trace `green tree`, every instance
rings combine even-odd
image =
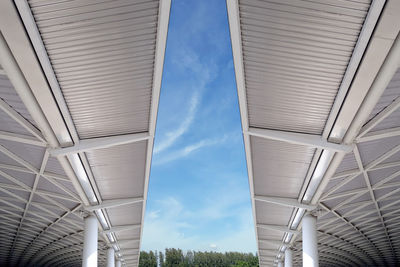
[[[165,250],[165,266],[167,267],[184,266],[184,258],[183,253],[181,249],[170,248]]]
[[[153,251],[147,252],[142,251],[140,254],[139,262],[139,266],[142,267],[157,267],[157,257],[155,253]]]
[[[258,267],[258,256],[251,253],[229,252],[224,253],[212,252],[202,252],[188,251],[184,254],[181,249],[170,248],[165,250],[165,254],[162,252],[157,253],[152,251],[148,252],[141,252],[139,264],[140,267],[154,267],[158,266],[163,267]]]

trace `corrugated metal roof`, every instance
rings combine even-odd
[[[22,102],[17,94],[13,89],[13,87],[6,75],[1,75],[0,73],[0,98],[4,101],[33,125],[36,125],[30,114],[27,111]]]
[[[116,146],[111,148],[96,150],[92,152],[87,152],[88,160],[94,175],[103,200],[117,198],[142,197],[144,196],[145,157],[147,149],[147,142],[145,141],[126,145]]]
[[[74,1],[51,3],[29,2],[55,73],[76,128],[81,139],[146,131],[148,131],[157,28],[158,10],[158,1],[118,1],[93,2],[87,1]]]
[[[323,130],[357,40],[369,7],[369,1],[345,3],[338,1],[315,1],[311,2],[303,1],[256,1],[240,0],[239,5],[246,90],[250,126],[273,129],[317,134],[321,134]]]
[[[269,196],[274,195],[292,198],[297,198],[300,190],[302,186],[310,164],[315,151],[315,149],[305,146],[289,144],[284,142],[268,140],[256,137],[251,137],[251,147],[253,163],[254,187],[254,193],[257,195],[264,195]]]

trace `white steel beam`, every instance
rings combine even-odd
[[[380,163],[387,159],[393,155],[400,151],[400,144],[390,149],[392,150],[387,151],[387,152],[371,162],[367,164],[364,168],[368,171],[375,167],[376,166]]]
[[[249,129],[249,125],[246,90],[244,72],[244,66],[242,50],[241,31],[239,8],[238,0],[227,0],[226,2],[231,40],[232,52],[236,82],[240,115],[242,124],[242,128],[244,132]],[[250,185],[254,185],[253,168],[250,141],[250,136],[244,133],[243,138],[247,167],[248,179],[250,186],[250,196],[254,196],[254,186]],[[255,208],[255,199],[252,197],[251,201],[252,205],[253,223],[256,237],[258,237],[256,224],[257,222],[257,216]]]
[[[29,163],[20,157],[16,155],[3,146],[1,144],[0,147],[0,152],[4,154],[17,162],[28,169],[35,174],[38,175],[38,174],[42,176],[47,180],[62,190],[75,199],[79,202],[80,202],[80,198],[77,196],[70,190],[65,186],[49,176],[46,176]],[[22,183],[18,181],[14,181],[15,183],[19,183],[23,188],[27,187],[28,186],[22,184]],[[0,171],[1,174],[4,175],[3,172]],[[8,176],[10,175],[4,174]]]
[[[115,242],[111,242],[110,245],[124,245],[133,244],[131,243],[136,242],[140,240],[138,239],[126,239],[128,240],[122,239],[122,240],[120,239]]]
[[[353,151],[356,159],[356,161],[360,170],[363,174],[365,182],[366,182],[371,198],[376,208],[376,210],[379,215],[382,225],[393,254],[395,253],[393,247],[392,242],[387,231],[387,228],[384,221],[379,205],[376,199],[375,194],[371,185],[371,183],[367,172],[365,171],[357,145],[356,145]]]
[[[329,142],[321,136],[308,134],[298,133],[285,131],[266,129],[260,128],[250,127],[246,134],[267,139],[275,140],[279,141],[288,142],[288,143],[302,145],[329,150],[336,152],[343,152],[347,153],[352,151],[353,147],[352,145],[338,144]]]
[[[82,140],[77,144],[73,146],[64,148],[59,148],[49,149],[49,153],[53,156],[63,156],[99,149],[107,148],[115,146],[137,142],[147,140],[151,137],[148,133],[133,133],[135,134],[130,134],[114,136],[105,137],[88,139]]]
[[[263,239],[262,239],[257,240],[260,242],[269,244],[279,246],[287,246],[291,245],[288,243],[283,242],[285,241],[279,240]]]
[[[275,230],[277,231],[290,233],[295,234],[299,233],[298,231],[290,229],[289,227],[285,226],[278,225],[262,224],[258,223],[257,226],[259,228],[270,230]]]
[[[4,131],[0,131],[0,139],[5,140],[17,142],[27,144],[33,145],[35,146],[46,147],[46,143],[41,141],[36,138],[32,136],[25,135],[8,132]]]
[[[118,199],[109,200],[105,200],[100,204],[99,205],[87,206],[86,205],[85,210],[89,211],[93,211],[105,208],[112,208],[120,206],[132,204],[136,203],[143,202],[143,197],[138,197],[134,198]]]
[[[300,208],[308,210],[312,210],[316,209],[317,206],[316,205],[312,205],[304,204],[300,203],[297,199],[280,197],[263,196],[259,195],[255,195],[254,198],[254,200],[271,203],[274,204],[291,207],[296,208]]]
[[[138,229],[141,227],[141,224],[133,224],[131,225],[126,225],[116,226],[112,226],[110,229],[102,231],[103,234],[107,234],[112,233],[124,231]]]
[[[400,145],[397,145],[390,150],[386,152],[371,162],[367,164],[368,165],[364,167],[365,171],[369,171],[388,158],[400,151]],[[346,184],[348,183],[362,173],[360,169],[357,173],[352,175],[348,177],[331,188],[326,192],[325,192],[321,198],[324,199]],[[385,182],[388,182],[391,178],[388,180],[385,179]],[[374,184],[373,188],[378,185]],[[380,181],[379,184],[381,183]]]
[[[396,136],[400,136],[400,127],[396,127],[396,128],[387,129],[370,132],[366,133],[365,135],[361,137],[356,140],[357,143],[366,142],[367,142],[384,138],[392,137]]]
[[[17,186],[10,184],[0,183],[1,187],[10,189],[24,191],[29,192],[33,189],[28,186],[22,182],[8,174],[0,170],[0,175],[10,181],[18,185],[19,186]],[[36,190],[36,194],[40,195],[44,198],[46,198],[46,196],[51,196],[51,197],[63,199],[74,202],[79,202],[76,198],[72,198],[65,195],[62,195],[58,193],[55,193],[43,190]]]
[[[325,236],[321,238],[317,241],[321,242],[325,239],[330,238],[335,240],[339,242],[339,243],[343,243],[349,247],[352,251],[357,252],[359,252],[357,254],[360,259],[360,260],[365,261],[369,263],[371,263],[372,257],[366,251],[355,244],[354,245],[353,240],[350,241],[336,235],[331,234],[320,230],[318,230],[318,233],[323,235]],[[355,251],[353,250],[354,248],[355,250]]]
[[[40,131],[28,121],[17,112],[2,99],[0,97],[0,109],[4,111],[6,113],[14,120],[23,127],[29,132],[36,137],[39,141],[44,142],[45,142],[45,140],[42,135]]]
[[[23,255],[26,251],[27,253],[31,247],[30,245],[32,244],[38,239],[52,227],[56,225],[62,220],[65,219],[69,215],[80,209],[81,205],[81,203],[71,210],[66,212],[60,217],[52,223],[48,225],[40,231],[32,241],[25,247]]]
[[[320,206],[329,212],[330,212],[343,221],[343,222],[351,227],[358,232],[361,236],[365,238],[366,242],[367,240],[369,244],[368,245],[373,247],[376,252],[381,256],[381,254],[379,250],[373,242],[357,227],[350,221],[345,218],[336,211],[335,210],[336,208],[331,209],[325,205],[321,203],[320,202]]]
[[[7,164],[0,164],[0,169],[5,169],[12,170],[20,172],[35,174],[36,174],[36,172],[23,167]],[[68,177],[55,173],[45,171],[43,174],[43,176],[52,178],[66,182],[72,183],[71,182]]]
[[[358,136],[358,139],[362,138],[362,137],[378,124],[386,118],[400,107],[400,97],[397,97],[396,100],[386,107],[362,127]]]
[[[149,182],[153,149],[154,139],[158,110],[163,70],[166,44],[171,5],[171,0],[159,1],[159,13],[157,25],[157,39],[155,53],[155,58],[153,76],[152,96],[149,121],[149,134],[151,137],[148,141],[147,145],[146,160],[144,185],[144,198],[142,210],[141,225],[143,225],[145,217],[147,195]],[[141,242],[143,227],[140,226],[140,238],[139,245]]]
[[[44,171],[46,167],[49,157],[49,155],[47,151],[44,154],[42,161],[41,167],[39,173],[36,174],[33,186],[30,192],[29,198],[25,206],[25,210],[24,211],[17,230],[17,233],[13,241],[13,243],[11,247],[12,252],[14,248],[18,237],[22,227],[24,220],[29,208],[37,188],[41,175]]]
[[[127,261],[132,260],[137,260],[138,256],[138,254],[134,255],[130,255],[126,256],[124,255],[123,259]]]
[[[63,236],[57,239],[43,247],[39,249],[33,254],[32,253],[28,259],[29,262],[36,263],[38,260],[39,262],[38,266],[39,264],[40,266],[40,262],[44,260],[44,257],[43,257],[48,251],[49,249],[52,253],[54,250],[54,244],[61,241],[68,240],[71,238],[75,238],[79,235],[82,235],[84,232],[81,230],[74,232],[69,234],[65,236]],[[31,248],[31,246],[28,247]],[[31,260],[32,258],[32,262]]]
[[[358,175],[362,173],[360,171],[357,167],[357,169],[354,169],[337,173],[330,179],[333,180],[342,178],[354,175]],[[369,171],[377,170],[395,167],[400,166],[400,161],[393,161],[395,162],[383,163],[377,164],[377,165],[370,168]]]
[[[35,174],[39,172],[36,168],[26,161],[13,153],[5,147],[1,145],[0,146],[0,152],[4,154],[10,158],[14,160],[23,166],[35,173]]]

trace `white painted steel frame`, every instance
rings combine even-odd
[[[31,188],[10,175],[0,170],[0,175],[17,185],[2,185],[1,191],[11,196],[12,198],[1,197],[0,201],[14,208],[9,210],[4,207],[1,210],[19,219],[16,220],[4,216],[2,217],[12,221],[17,222],[17,229],[12,243],[11,250],[14,250],[15,242],[22,232],[25,237],[28,231],[32,233],[30,243],[25,247],[30,249],[35,247],[35,243],[39,244],[43,243],[38,238],[45,238],[46,242],[53,241],[53,238],[63,236],[74,229],[66,226],[71,225],[75,227],[80,227],[79,223],[65,218],[68,214],[75,214],[76,211],[82,207],[79,203],[73,210],[70,210],[60,203],[49,197],[66,199],[78,203],[80,202],[80,198],[73,193],[64,186],[54,180],[54,176],[67,182],[67,179],[56,174],[46,174],[45,169],[49,154],[45,152],[40,170],[35,169],[32,165],[2,146],[0,146],[0,152],[19,163],[25,167],[14,166],[2,164],[1,168],[8,169],[35,174],[35,180],[32,188]],[[41,190],[37,190],[38,181],[41,177],[49,181],[71,196],[71,197],[62,196],[52,192],[48,192]],[[66,211],[61,217],[50,210],[53,206],[48,204],[34,202],[32,201],[34,194],[38,194],[54,205],[61,208]],[[40,133],[40,139],[36,141],[30,137],[28,143],[25,139],[18,138],[4,138],[2,139],[43,147],[43,141]],[[29,199],[26,200],[6,189],[21,190],[29,192]],[[22,209],[8,201],[10,200],[18,200],[25,204],[25,208]],[[24,119],[23,120],[19,116],[12,116],[18,123],[27,124],[31,124]],[[53,229],[58,234],[48,233],[55,237],[41,236],[49,229]],[[31,205],[44,211],[45,213],[34,212],[28,211]],[[12,213],[13,209],[19,211],[23,211],[22,215]],[[28,214],[35,216],[38,220],[25,217]],[[45,217],[49,215],[54,218],[59,218],[54,221]],[[8,109],[8,115],[17,113]],[[68,224],[65,225],[58,223],[64,220]],[[23,228],[24,220],[34,224],[25,224]],[[35,126],[26,126],[27,129]],[[76,217],[80,220],[80,215]],[[36,230],[31,232],[31,228]],[[57,225],[57,228],[52,227]]]
[[[143,134],[139,133],[134,135],[104,138],[101,140],[91,140],[81,141],[77,139],[77,135],[65,104],[61,109],[69,129],[73,128],[72,135],[74,140],[78,145],[68,149],[55,150],[51,149],[50,152],[57,153],[65,155],[69,153],[73,153],[101,148],[143,140],[149,140],[148,146],[146,165],[145,191],[144,196],[147,197],[147,191],[153,142],[161,81],[165,48],[169,17],[170,1],[160,1],[157,37],[156,60],[154,66],[153,83],[150,124],[149,128],[150,134]],[[38,141],[24,136],[2,132],[0,138],[6,140],[10,140],[40,146],[45,146],[45,142],[41,134],[24,119],[7,105],[1,105],[2,109],[4,110],[20,124],[39,139]],[[41,176],[47,179],[57,186],[62,187],[62,185],[53,179],[68,179],[58,175],[44,172],[45,162],[40,170],[37,170],[23,160],[19,159],[22,164],[28,169],[26,170],[18,166],[14,166],[2,164],[5,168],[36,174],[36,182]],[[25,11],[22,16],[26,27],[31,31],[36,29],[37,36],[39,36],[37,30],[36,25],[29,23],[30,10],[25,1],[16,1],[18,8]],[[145,206],[145,199],[135,199],[134,201],[130,200],[125,200],[119,203],[102,203],[95,207],[86,206],[91,210],[102,208],[124,205],[130,203],[143,202]],[[42,64],[45,68],[46,74],[53,74],[52,68],[43,63],[43,59],[48,61],[47,54],[44,50],[38,54]],[[35,185],[32,190],[20,183],[19,184],[23,190],[31,192],[31,196],[36,193],[46,197],[46,192],[36,190]],[[64,208],[67,212],[60,217],[54,222],[50,221],[50,226],[58,224],[66,215],[72,214],[68,209]],[[28,210],[29,205],[35,205],[31,202],[31,198],[26,204],[26,208],[21,219],[21,225]],[[40,37],[34,40],[35,48],[42,43]],[[55,96],[59,100],[57,104],[65,103],[60,94]],[[79,197],[70,192],[74,200],[80,202]],[[51,81],[51,86],[58,86],[57,81]],[[7,153],[6,155],[16,159],[18,156]],[[25,79],[21,78],[14,80],[18,82]],[[51,199],[52,203],[58,204],[58,203]],[[12,204],[5,200],[0,201]],[[69,192],[64,186],[63,190]],[[12,180],[17,183],[17,178]],[[59,240],[63,241],[62,235]],[[141,225],[135,227],[140,229]],[[34,17],[30,17],[32,22]],[[53,198],[57,194],[52,194]],[[19,229],[16,233],[18,237]],[[42,115],[36,115],[37,118]],[[47,152],[45,157],[48,158]],[[142,222],[143,224],[143,214],[142,215]],[[37,243],[39,240],[34,239]],[[43,231],[47,231],[48,227]],[[143,207],[144,214],[145,207]],[[53,148],[55,143],[53,142]],[[62,206],[61,204],[56,206]]]
[[[88,139],[80,140],[78,144],[70,147],[61,148],[49,149],[49,153],[53,156],[65,156],[79,153],[92,151],[98,149],[110,148],[111,147],[126,144],[143,141],[152,138],[148,133],[133,133],[135,134],[130,134],[113,136],[107,137]]]
[[[360,259],[365,262],[359,265],[367,264],[371,266],[378,265],[394,264],[398,259],[396,261],[397,254],[395,247],[398,249],[398,241],[394,240],[394,233],[398,232],[398,228],[391,228],[395,231],[391,234],[387,227],[395,227],[399,216],[391,218],[388,216],[398,214],[398,206],[400,199],[396,194],[400,191],[400,182],[389,183],[400,175],[399,170],[393,173],[372,185],[369,180],[368,172],[382,169],[395,167],[399,166],[398,162],[381,163],[396,153],[400,151],[400,145],[397,145],[364,166],[361,160],[357,145],[353,152],[359,169],[350,170],[334,175],[332,180],[341,179],[341,181],[324,193],[321,199],[322,202],[333,199],[346,197],[345,199],[336,204],[333,208],[329,208],[320,202],[320,206],[326,211],[320,217],[322,222],[319,229],[328,227],[329,231],[334,233],[339,240],[335,246],[342,246],[347,243],[351,245],[362,253]],[[368,130],[359,135],[356,139],[359,144],[366,142],[381,140],[398,135],[386,134],[387,133],[396,132],[396,128],[379,131],[378,135],[373,134],[369,135],[369,131],[373,130],[372,126]],[[361,175],[364,177],[366,187],[338,193],[334,193]],[[394,56],[390,57],[392,69],[398,67],[400,62],[399,51],[399,43],[397,39],[392,50],[397,51]],[[374,191],[383,188],[394,189],[376,199]],[[371,200],[354,202],[358,198],[367,193],[371,195]],[[392,109],[393,103],[380,112],[391,110],[390,113],[394,112],[398,107]],[[318,241],[324,243],[332,236],[327,234]],[[376,208],[366,212],[364,209],[369,205],[373,205]],[[378,206],[378,201],[391,201],[387,204]],[[392,262],[386,262],[385,255],[392,257]],[[346,213],[340,214],[337,209],[347,209]],[[324,219],[328,214],[333,214],[335,218]],[[379,112],[374,118],[382,118],[383,115]],[[347,230],[346,225],[350,226],[355,232]],[[389,70],[389,80],[394,71]],[[372,136],[373,138],[363,138],[362,136]],[[349,215],[353,217],[350,220],[346,219]],[[383,217],[382,212],[387,212]],[[375,102],[379,99],[375,96]],[[373,122],[377,119],[373,119],[369,122]],[[386,78],[386,85],[388,81],[388,78]],[[377,219],[380,223],[375,222]]]
[[[267,129],[251,127],[249,129],[245,134],[273,140],[282,141],[293,144],[303,145],[312,147],[317,148],[324,149],[336,152],[343,152],[347,153],[352,151],[353,147],[352,145],[340,144],[329,142],[321,136],[308,134],[298,133],[283,131]]]
[[[249,181],[251,185],[253,184],[252,167],[251,155],[249,150],[250,144],[248,134],[252,134],[250,129],[248,127],[248,120],[246,104],[246,100],[244,80],[243,62],[242,55],[240,32],[240,27],[238,7],[237,1],[231,1],[227,0],[230,27],[233,53],[235,64],[235,70],[238,92],[239,100],[243,131],[245,133],[244,138],[248,168]],[[370,36],[380,15],[380,8],[377,8],[368,14],[371,19],[364,25],[362,33],[357,44],[357,47],[362,46],[362,49],[355,49],[355,53],[352,58],[351,64],[354,66],[349,69],[353,69],[353,74],[347,75],[352,71],[346,71],[347,81],[351,81],[359,63],[353,64],[355,62],[360,62],[363,52],[369,41],[369,37],[365,38],[366,36]],[[377,78],[378,82],[375,82],[374,86],[380,84],[378,89],[371,90],[375,96],[367,98],[367,104],[364,105],[362,109],[364,115],[360,116],[357,114],[356,122],[363,122],[362,116],[367,117],[370,111],[364,111],[368,110],[368,105],[373,107],[374,104],[370,105],[369,103],[376,103],[380,95],[391,77],[392,70],[389,70],[388,74],[382,74],[378,74]],[[364,141],[377,140],[380,138],[398,136],[399,132],[398,128],[394,128],[369,134],[364,140],[362,135],[358,137],[357,142]],[[378,167],[377,166],[380,162],[399,151],[397,147],[383,157],[378,159],[368,166],[366,167],[375,168],[383,168],[395,166],[399,166],[399,163],[385,163]],[[334,107],[329,118],[332,123],[329,125],[333,127],[333,122],[339,113],[339,109],[335,109]],[[376,185],[375,189],[382,188],[379,186],[385,186],[384,183],[399,176],[395,174],[383,180],[383,182]],[[298,136],[293,136],[277,139],[272,136],[272,139],[292,142],[295,138],[299,144]],[[360,260],[364,262],[363,256],[368,255],[366,262],[369,264],[373,262],[368,254],[366,254],[365,250],[361,249],[363,255]],[[336,108],[343,101],[346,90],[340,90],[339,96],[342,95],[342,101],[335,101]],[[315,204],[321,195],[321,189],[318,189],[313,200]],[[398,104],[396,100],[387,110],[390,111],[397,109]],[[316,142],[311,142],[308,140],[300,140],[302,144],[306,144],[316,146]],[[373,188],[371,186],[359,192],[361,194],[369,192],[372,192]],[[383,6],[384,1],[374,1],[373,6]],[[255,215],[254,206],[254,199],[253,188],[250,186],[253,204],[253,215]],[[323,136],[327,139],[327,133],[330,131],[331,127],[326,127]],[[266,138],[271,137],[267,134],[256,133],[255,135]],[[395,54],[391,52],[388,57],[389,58],[388,62],[393,60],[396,56],[392,56]],[[393,42],[394,38],[388,37],[389,40],[386,49],[391,46],[390,42]],[[358,172],[357,170],[347,171],[355,177]],[[348,176],[347,172],[340,175],[335,179]],[[387,16],[390,20],[391,12],[386,10],[386,18]],[[381,121],[386,117],[390,114],[377,116],[379,117],[383,117],[378,120]],[[326,184],[326,177],[320,187],[320,188],[324,188]],[[389,197],[400,190],[396,190],[392,193],[390,193],[384,196]],[[345,239],[339,239],[341,244],[348,241]],[[386,239],[389,239],[387,230],[385,228],[386,234]],[[324,145],[319,148],[326,148],[327,144]],[[262,242],[269,242],[266,240],[258,240]],[[376,124],[377,119],[371,122]],[[341,219],[345,219],[336,213]],[[259,262],[264,263],[263,258]],[[383,226],[386,224],[381,220]],[[349,192],[350,196],[354,192]],[[348,224],[347,219],[344,223]],[[358,58],[358,60],[353,60],[354,58]],[[369,34],[365,34],[365,32],[369,32]],[[260,130],[271,131],[265,129]],[[391,63],[383,64],[390,65]],[[328,212],[335,212],[331,210]],[[393,63],[391,68],[393,69]],[[363,132],[365,135],[367,132]],[[337,137],[333,138],[337,140]],[[397,186],[394,183],[393,186]],[[336,187],[340,189],[340,186]],[[376,204],[376,201],[372,201]],[[349,262],[353,264],[351,260]],[[382,27],[380,27],[381,31]],[[383,71],[379,72],[383,73]],[[342,85],[346,83],[342,83]],[[257,235],[257,228],[256,233]]]
[[[242,126],[242,132],[248,132],[249,129],[248,114],[246,106],[246,98],[245,89],[244,70],[240,27],[239,10],[237,0],[227,0],[226,2],[232,47],[236,84],[238,95],[239,107]],[[252,209],[254,228],[255,234],[259,242],[265,241],[258,239],[258,231],[257,227],[254,192],[254,187],[252,186],[254,183],[253,170],[250,146],[250,136],[246,134],[243,137],[246,158],[251,200],[252,204]],[[260,257],[259,261],[261,264],[262,260]],[[282,240],[278,240],[280,245]],[[270,243],[269,240],[264,240]]]

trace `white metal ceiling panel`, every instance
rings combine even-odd
[[[268,140],[257,137],[251,137],[251,143],[253,163],[254,187],[254,191],[256,195],[265,195],[269,196],[274,195],[282,197],[297,198],[315,151],[315,149],[309,147],[298,145],[288,144],[284,142]]]
[[[96,182],[99,188],[102,199],[128,198],[131,197],[143,197],[144,191],[145,161],[145,157],[147,149],[147,142],[145,141],[130,144],[117,146],[111,148],[101,149],[86,153],[93,173],[96,178]]]
[[[273,129],[318,134],[322,133],[357,40],[369,7],[369,1],[353,3],[337,1],[330,2],[322,1],[257,1],[241,0],[239,4],[245,81],[250,126]]]
[[[151,95],[152,90],[158,15],[158,1],[152,0],[140,0],[134,1],[119,0],[115,1],[94,1],[41,2],[30,1],[32,11],[44,44],[76,128],[80,139],[148,131],[149,123]]]

